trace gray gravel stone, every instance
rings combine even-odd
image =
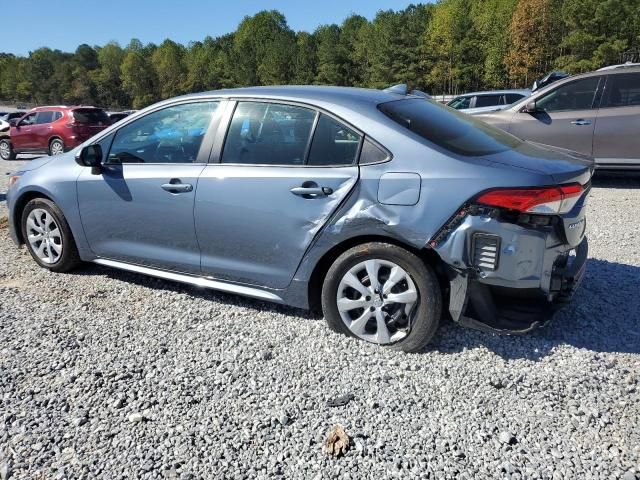
[[[406,355],[329,332],[320,318],[302,311],[90,265],[68,274],[54,274],[37,267],[25,250],[17,250],[0,227],[0,480],[5,466],[11,479],[190,479],[227,478],[327,478],[378,479],[386,478],[635,479],[640,458],[640,223],[634,220],[640,201],[640,178],[603,179],[594,179],[588,218],[590,259],[585,278],[572,303],[558,313],[550,326],[526,336],[501,337],[465,329],[445,320],[430,347],[421,354]],[[341,423],[355,442],[341,459],[326,458],[321,449],[327,430]],[[5,215],[6,171],[20,169],[24,161],[0,161],[0,219]],[[329,408],[326,399],[351,391],[355,398],[340,408]],[[152,419],[131,425],[130,416]],[[88,423],[75,428],[75,419],[87,419]]]

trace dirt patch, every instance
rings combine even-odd
[[[7,229],[8,227],[8,218],[6,217],[0,217],[0,230],[3,229]]]

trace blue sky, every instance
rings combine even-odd
[[[0,52],[27,55],[29,51],[44,46],[65,51],[74,51],[79,44],[102,45],[113,39],[124,45],[132,38],[138,38],[144,43],[150,42],[159,43],[167,37],[184,44],[192,40],[201,40],[207,35],[216,36],[233,31],[244,16],[253,14],[264,9],[276,9],[285,14],[290,27],[296,30],[312,31],[319,25],[327,23],[339,23],[351,13],[356,13],[371,19],[381,9],[401,10],[413,2],[405,0],[272,0],[268,2],[253,0],[199,1],[195,0],[63,0],[59,1],[27,0],[2,0],[1,15],[3,20],[0,35]]]

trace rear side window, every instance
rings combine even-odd
[[[259,102],[239,102],[235,110],[227,135],[222,156],[222,163],[250,164],[259,165],[303,165],[316,115],[315,111],[307,108],[289,105]]]
[[[631,73],[627,74],[615,74],[608,77],[606,89],[601,108],[607,108],[633,106],[640,105],[640,74],[636,73]]]
[[[360,143],[360,137],[361,136],[341,123],[326,115],[321,114],[314,134],[307,164],[313,166],[344,165],[352,165],[355,161]]]
[[[55,121],[61,118],[62,118],[62,112],[58,111],[54,111],[56,112],[53,112],[53,120],[51,121]]]
[[[466,156],[479,156],[492,154],[508,150],[519,145],[522,141],[512,135],[463,113],[453,112],[446,107],[434,101],[421,99],[405,99],[380,104],[378,108],[386,115],[409,130],[432,143],[453,153]]]
[[[588,77],[565,84],[553,90],[540,98],[536,100],[536,107],[547,112],[579,110],[584,110],[593,108],[593,103],[600,77]]]
[[[54,116],[54,112],[52,111],[42,111],[37,114],[36,123],[37,124],[44,124],[51,123],[53,120]]]
[[[501,95],[478,95],[476,99],[475,107],[486,107],[498,105],[501,103]]]
[[[75,123],[82,124],[109,124],[109,118],[105,111],[101,109],[96,109],[94,108],[90,109],[77,109],[73,110],[72,115]]]
[[[506,102],[507,104],[511,104],[516,102],[523,98],[523,95],[517,94],[506,94]]]

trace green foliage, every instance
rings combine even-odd
[[[101,46],[80,45],[73,54],[42,47],[25,57],[0,53],[0,99],[48,104],[65,103],[94,104],[112,108],[142,107],[160,99],[184,93],[248,85],[293,84],[325,84],[383,88],[400,82],[436,94],[482,89],[530,86],[534,79],[553,69],[563,69],[573,73],[590,70],[626,60],[630,52],[640,52],[640,0],[436,0],[435,3],[410,5],[403,10],[379,11],[372,21],[353,13],[340,24],[321,25],[313,33],[292,31],[283,15],[276,10],[265,10],[244,18],[235,32],[216,38],[208,37],[185,46],[168,39],[157,46],[134,39],[124,48],[114,42]]]

